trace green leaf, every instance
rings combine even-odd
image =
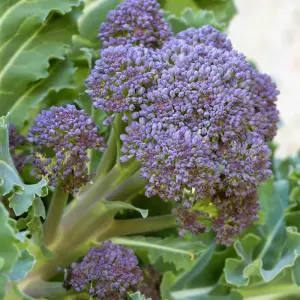
[[[139,292],[135,292],[134,294],[129,294],[128,297],[129,295],[129,299],[136,300],[151,300],[151,298],[147,298]]]
[[[186,241],[180,238],[169,237],[164,239],[160,238],[152,237],[134,236],[136,237],[124,238],[113,238],[112,241],[117,244],[121,244],[132,248],[136,250],[136,254],[140,251],[146,251],[149,259],[150,263],[153,264],[160,258],[166,263],[173,263],[177,270],[183,270],[190,269],[194,262],[197,257],[205,250],[206,246],[200,241]]]
[[[172,272],[170,271],[168,271],[164,273],[163,276],[160,288],[160,291],[162,299],[171,299],[171,297],[170,290],[176,279],[176,275]]]
[[[294,263],[294,265],[292,269],[292,272],[293,280],[297,285],[298,286],[300,287],[300,256],[298,256]]]
[[[31,270],[35,263],[35,257],[28,252],[27,250],[23,250],[21,253],[21,255],[18,259],[18,260],[13,267],[12,271],[10,272],[9,276],[11,280],[19,280],[25,278],[29,271]]]
[[[9,202],[10,207],[14,209],[15,214],[18,216],[26,212],[33,202],[36,197],[42,197],[48,194],[47,183],[45,179],[43,179],[36,184],[28,185],[23,183],[22,179],[19,176],[17,171],[14,166],[9,150],[9,135],[8,131],[9,123],[9,114],[5,117],[1,117],[0,120],[0,195],[9,195]]]
[[[234,256],[234,252],[232,248],[223,249],[222,247],[218,247],[213,240],[210,243],[208,239],[208,248],[197,260],[191,269],[180,275],[171,286],[169,292],[172,295],[172,299],[192,299],[211,300],[226,299],[231,300],[236,299],[240,299],[240,295],[233,293],[230,286],[223,281],[223,270],[225,263],[227,257]]]
[[[228,27],[228,25],[230,20],[234,17],[237,12],[234,2],[234,0],[193,0],[197,5],[200,9],[208,10],[213,11],[217,18],[219,22],[226,22]]]
[[[163,6],[163,9],[170,12],[171,14],[180,15],[180,14],[184,9],[188,7],[193,9],[196,10],[197,10],[198,7],[197,6],[194,2],[193,0],[177,1],[179,0],[166,0]]]
[[[29,296],[23,293],[20,289],[17,284],[12,284],[11,288],[7,291],[3,300],[36,300],[36,299]],[[1,282],[0,284],[1,286]]]
[[[68,60],[55,60],[50,63],[48,71],[48,76],[37,81],[29,85],[25,91],[20,96],[15,102],[14,106],[11,107],[10,111],[12,114],[12,123],[17,126],[22,126],[24,121],[25,120],[33,118],[40,110],[35,108],[41,103],[44,108],[48,103],[51,105],[55,105],[55,102],[48,102],[49,94],[56,94],[65,89],[74,89],[76,88],[73,81],[73,76],[75,69],[72,63]],[[33,115],[29,113],[35,109],[36,111]]]
[[[118,201],[111,202],[109,201],[103,201],[103,202],[105,206],[106,210],[111,211],[119,212],[127,209],[132,210],[134,210],[140,213],[143,218],[146,218],[148,215],[148,210],[141,209],[127,203]]]
[[[18,249],[15,243],[16,239],[15,238],[15,234],[14,229],[10,226],[9,221],[9,217],[8,213],[2,203],[0,203],[0,235],[1,239],[0,248],[0,298],[1,300],[4,296],[10,273],[14,265],[17,261],[19,255],[18,253]]]
[[[238,286],[246,286],[250,284],[259,284],[271,281],[283,271],[287,268],[293,267],[300,254],[300,234],[286,228],[284,218],[284,212],[288,205],[289,197],[289,186],[287,180],[282,180],[275,182],[270,180],[259,188],[260,203],[261,209],[264,214],[264,224],[258,226],[251,232],[235,243],[234,247],[239,258],[228,258],[225,265],[225,278],[228,283]]]
[[[31,237],[30,241],[35,245],[38,247],[38,253],[48,258],[53,258],[54,254],[46,247],[44,240],[44,234],[43,225],[40,219],[40,212],[35,210],[37,209],[33,205],[28,211],[26,218],[20,218],[17,222],[17,229],[20,230],[26,229],[27,233],[30,232],[31,236]]]
[[[85,5],[83,10],[83,14],[79,17],[78,22],[79,32],[82,37],[88,40],[93,43],[94,42],[100,44],[100,42],[97,36],[99,28],[101,23],[105,21],[107,13],[115,8],[119,2],[118,0],[93,0],[89,1],[85,1]]]
[[[43,79],[48,77],[49,60],[54,58],[63,59],[71,42],[72,33],[75,33],[76,24],[71,12],[73,6],[77,6],[81,0],[67,0],[37,1],[23,0],[17,1],[3,0],[0,5],[0,46],[0,116],[11,110],[13,120],[20,124],[24,121],[26,114],[24,114],[24,106],[28,107],[26,94],[29,92],[28,85],[38,80]]]
[[[237,291],[222,292],[224,291],[222,290],[215,294],[211,294],[214,290],[214,286],[211,287],[203,288],[189,289],[185,289],[181,291],[178,291],[171,293],[171,299],[176,300],[240,300],[244,299],[241,294]]]
[[[170,14],[166,13],[166,18],[172,29],[175,34],[181,31],[185,30],[190,27],[200,28],[203,26],[208,24],[221,31],[225,31],[228,25],[224,22],[220,22],[213,11],[201,10],[194,11],[190,8],[186,8],[179,17],[175,16],[174,14]]]

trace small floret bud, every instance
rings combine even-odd
[[[138,266],[138,261],[132,250],[119,245],[114,245],[109,241],[103,243],[100,248],[94,247],[90,249],[80,263],[72,263],[70,267],[67,271],[67,275],[63,285],[67,289],[72,289],[78,292],[86,292],[97,299],[103,300],[110,299],[123,300],[127,291],[136,291],[139,284],[143,279],[143,272]]]
[[[116,9],[111,11],[107,15],[107,19],[105,23],[101,24],[99,32],[99,36],[105,47],[131,44],[132,45],[138,45],[150,48],[160,48],[172,35],[164,18],[163,13],[158,9],[160,8],[159,3],[155,0],[125,0],[122,4],[118,5]]]
[[[100,151],[105,151],[104,140],[99,134],[97,127],[85,111],[76,109],[72,104],[65,107],[51,107],[50,110],[43,110],[36,118],[33,126],[29,129],[28,140],[36,145],[37,151],[32,155],[34,168],[31,175],[36,175],[38,179],[42,176],[47,176],[49,180],[49,185],[56,186],[61,183],[63,189],[68,192],[76,192],[80,187],[88,182],[89,178],[86,164],[89,160],[87,154],[87,149],[94,149]]]

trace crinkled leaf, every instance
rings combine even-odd
[[[14,265],[12,270],[9,275],[10,279],[13,280],[19,280],[25,278],[25,277],[35,264],[35,257],[28,252],[27,250],[23,250],[21,253],[21,254],[17,261]]]
[[[289,197],[289,186],[287,180],[282,180],[274,182],[274,180],[270,180],[259,188],[259,192],[261,209],[264,214],[264,224],[256,227],[253,231],[242,238],[242,239],[235,242],[234,246],[239,258],[228,258],[225,265],[225,277],[227,282],[237,286],[247,286],[248,284],[269,282],[281,273],[285,268],[293,267],[300,253],[300,234],[296,232],[289,230],[285,227],[284,212],[288,205]]]
[[[130,294],[128,295],[128,299],[137,300],[151,300],[151,298],[147,298],[139,292],[134,292],[136,293]]]
[[[25,218],[20,218],[17,222],[17,228],[18,230],[22,230],[26,229],[31,235],[31,242],[38,247],[42,255],[49,258],[53,258],[53,254],[46,246],[44,240],[44,235],[43,226],[39,216],[40,212],[36,211],[36,210],[35,206],[33,206],[29,209],[27,217]]]
[[[239,294],[233,292],[230,286],[222,280],[224,265],[227,257],[230,257],[235,255],[232,248],[228,248],[224,250],[216,245],[212,238],[210,242],[209,238],[207,241],[208,248],[195,262],[191,269],[182,274],[172,282],[171,286],[167,290],[167,286],[164,287],[165,291],[171,295],[171,299],[188,299],[211,300],[226,299],[230,300],[237,299],[241,299]],[[168,280],[172,279],[171,275],[168,275]]]
[[[191,268],[196,259],[207,247],[200,241],[186,241],[180,238],[176,238],[172,237],[163,239],[163,238],[136,236],[135,237],[125,238],[115,238],[111,240],[115,243],[121,244],[135,249],[137,253],[146,251],[148,257],[151,264],[154,264],[160,257],[166,263],[172,263],[177,270],[185,270]]]
[[[9,195],[10,206],[14,211],[16,215],[20,215],[27,211],[36,197],[41,197],[47,195],[47,183],[45,179],[42,179],[39,183],[30,185],[24,184],[13,164],[11,156],[9,150],[9,135],[8,131],[9,125],[9,120],[8,122],[9,114],[5,117],[1,117],[0,120],[0,194],[6,196],[4,195]]]
[[[179,1],[177,0],[165,0],[162,7],[165,10],[170,12],[171,14],[180,15],[181,12],[187,7],[197,10],[198,8],[195,2],[192,0]]]
[[[202,9],[213,11],[220,22],[226,22],[228,26],[230,20],[234,17],[237,12],[234,2],[234,0],[193,0],[201,10]]]
[[[43,79],[49,76],[48,69],[50,59],[55,58],[64,59],[68,46],[71,42],[71,38],[76,25],[73,17],[71,13],[72,7],[77,6],[81,0],[69,0],[35,1],[25,0],[17,1],[3,0],[0,5],[0,70],[0,114],[4,114],[11,110],[14,123],[21,124],[27,116],[24,113],[24,107],[27,108],[31,105],[26,95],[30,90],[29,84],[38,80]]]
[[[7,282],[8,284],[9,275],[11,271],[19,256],[18,249],[15,243],[15,234],[14,230],[9,223],[9,217],[8,213],[2,203],[0,203],[0,235],[1,239],[0,246],[0,299],[2,299],[5,293]]]
[[[15,104],[11,109],[12,117],[12,122],[17,126],[22,126],[23,121],[34,117],[36,113],[40,110],[35,108],[41,103],[42,107],[59,104],[60,103],[54,103],[58,100],[52,102],[48,101],[49,94],[56,94],[65,89],[76,89],[75,85],[73,81],[74,80],[73,76],[75,69],[72,63],[68,60],[54,60],[50,62],[50,66],[48,69],[48,76],[30,84],[27,88],[18,99]],[[36,110],[35,114],[30,114],[34,109]],[[22,117],[19,116],[22,114]]]
[[[204,273],[199,273],[199,284],[193,288],[186,287],[179,290],[171,291],[176,282],[177,278],[175,274],[169,271],[164,273],[160,289],[161,293],[162,299],[183,300],[239,300],[243,299],[242,295],[237,291],[233,290],[229,287],[215,284],[207,285],[202,286],[201,282],[203,282],[202,278],[211,277],[214,271],[209,269]]]
[[[186,8],[179,17],[175,15],[166,13],[166,18],[172,29],[175,34],[188,28],[191,27],[199,28],[203,26],[208,24],[212,26],[221,31],[223,31],[227,28],[227,24],[218,20],[214,12],[206,10],[200,10],[194,11],[190,8]]]

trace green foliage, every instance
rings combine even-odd
[[[26,250],[22,250],[20,256],[14,266],[9,276],[11,280],[19,280],[25,278],[27,274],[32,268],[35,263],[35,257],[32,255]]]
[[[44,99],[43,92],[33,95],[42,84],[36,81],[42,81],[50,75],[50,71],[53,72],[53,66],[49,66],[49,60],[55,58],[64,60],[67,49],[71,42],[72,35],[75,31],[76,24],[71,12],[72,7],[79,5],[79,0],[70,0],[62,1],[58,0],[48,1],[31,1],[27,0],[19,1],[13,1],[5,0],[1,2],[0,9],[1,13],[0,20],[0,29],[1,33],[0,42],[1,46],[0,53],[0,115],[3,115],[10,111],[12,115],[13,123],[22,126],[27,117],[26,112],[33,106]],[[56,87],[48,85],[48,89],[61,89],[60,84]]]
[[[278,180],[272,179],[260,187],[259,192],[260,205],[263,216],[263,221],[256,225],[247,233],[235,242],[234,247],[225,249],[215,246],[213,242],[207,241],[208,248],[199,257],[193,265],[192,269],[181,274],[177,275],[171,272],[165,272],[160,290],[162,295],[168,299],[210,299],[243,299],[249,296],[266,295],[274,293],[280,297],[282,290],[284,295],[297,293],[297,285],[299,285],[299,268],[300,234],[295,230],[296,226],[292,228],[286,227],[286,213],[291,205],[289,201],[290,187],[289,180]]]
[[[187,5],[186,1],[182,1],[168,0],[163,7],[166,11],[166,18],[175,34],[190,27],[200,28],[204,25],[208,24],[212,26],[221,31],[225,31],[227,28],[231,19],[233,18],[236,13],[235,6],[231,0],[214,0],[210,1],[204,0],[197,0],[191,1]]]
[[[160,257],[164,263],[169,263],[173,264],[176,270],[186,270],[190,269],[193,264],[195,260],[207,247],[200,241],[188,241],[178,238],[171,237],[163,239],[163,238],[150,237],[136,236],[138,237],[122,238],[117,238],[113,239],[113,242],[127,246],[135,249],[137,254],[141,253],[142,255],[146,255],[148,259],[151,264],[155,264]]]
[[[0,204],[0,234],[1,238],[0,249],[0,298],[2,299],[5,293],[6,286],[8,282],[11,272],[14,266],[18,259],[18,249],[16,245],[15,234],[13,227],[9,224],[9,216],[5,208],[1,202]]]
[[[14,166],[9,150],[9,114],[5,117],[1,117],[0,120],[0,195],[4,196],[8,196],[9,204],[14,211],[17,216],[25,213],[32,204],[36,197],[41,197],[47,195],[47,183],[45,179],[43,179],[36,184],[28,185],[23,183],[23,182]]]
[[[134,294],[129,294],[128,297],[129,295],[128,299],[137,300],[151,300],[151,298],[147,298],[139,292],[135,292]]]
[[[99,40],[96,38],[98,33],[99,28],[101,23],[105,21],[107,13],[111,10],[115,8],[120,1],[116,0],[85,0],[85,4],[82,15],[79,17],[78,22],[79,32],[81,37],[89,41],[89,42],[99,46]]]
[[[167,12],[166,15],[167,20],[171,27],[173,32],[177,33],[186,29],[190,27],[200,28],[204,25],[208,24],[212,26],[221,31],[225,31],[226,27],[226,23],[218,21],[213,11],[201,10],[194,11],[190,8],[188,8],[183,11],[179,17],[176,16]]]
[[[300,253],[300,234],[287,229],[284,222],[284,210],[288,207],[289,195],[288,182],[282,180],[275,182],[271,180],[261,186],[260,191],[260,202],[261,208],[264,214],[264,224],[257,227],[254,231],[235,243],[234,248],[241,259],[234,259],[230,258],[226,261],[225,270],[225,275],[227,282],[239,286],[243,286],[247,285],[251,282],[256,284],[264,282],[268,282],[272,280],[286,268],[293,267],[296,260]]]

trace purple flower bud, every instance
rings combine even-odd
[[[166,21],[164,19],[163,13],[159,11],[159,3],[155,0],[125,0],[122,4],[118,5],[116,9],[111,11],[108,13],[106,22],[102,24],[99,31],[99,35],[105,47],[111,46],[126,45],[126,44],[139,45],[149,48],[158,48],[162,46],[164,42],[170,38],[171,34]],[[138,66],[141,60],[138,56],[136,59]]]
[[[114,245],[109,241],[103,243],[100,248],[92,247],[84,257],[80,263],[72,263],[67,272],[67,277],[64,282],[63,286],[67,289],[73,289],[77,292],[86,292],[98,299],[113,299],[120,300],[124,299],[125,293],[128,291],[136,291],[139,283],[143,280],[143,273],[138,266],[138,260],[131,250],[118,245]]]
[[[87,152],[88,149],[95,149],[100,151],[104,151],[104,139],[98,133],[97,127],[92,121],[88,114],[81,110],[77,110],[75,106],[71,105],[64,107],[51,107],[50,110],[43,110],[36,118],[33,125],[29,130],[28,139],[34,143],[37,148],[37,152],[32,155],[34,167],[32,173],[38,176],[48,176],[49,181],[49,185],[57,186],[60,181],[64,190],[70,192],[76,192],[80,187],[88,182],[89,178],[86,163],[88,161]],[[56,156],[46,157],[52,151],[43,151],[49,147]]]

